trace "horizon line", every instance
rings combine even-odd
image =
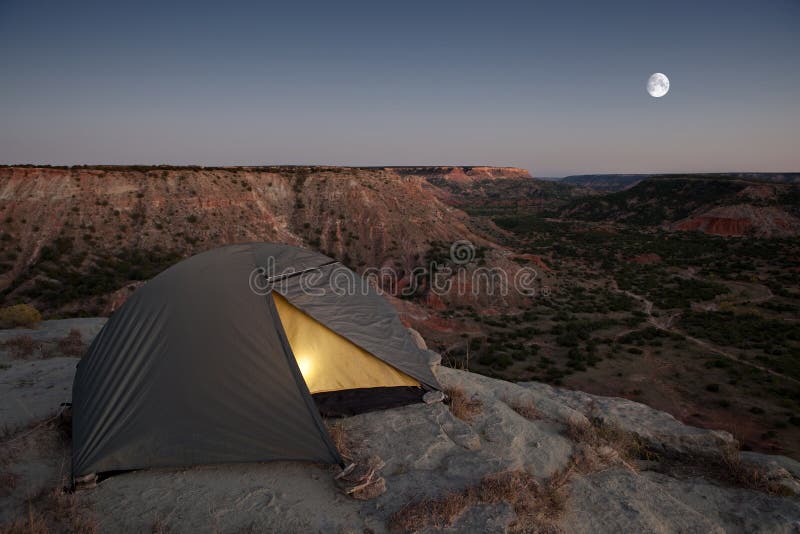
[[[180,164],[161,163],[157,164],[122,164],[110,163],[70,164],[29,163],[0,163],[0,168],[50,168],[61,169],[84,168],[106,168],[110,167],[119,168],[171,168],[230,169],[244,169],[277,168],[285,167],[292,168],[322,168],[359,169],[454,168],[471,169],[478,168],[501,169],[516,169],[526,171],[532,179],[537,179],[537,175],[532,174],[528,168],[511,165],[453,164],[432,164],[424,165],[420,164],[402,165],[361,165],[276,163],[228,165]],[[722,175],[745,174],[771,175],[794,174],[800,174],[800,171],[775,171],[729,170],[727,171],[690,171],[622,172],[604,171],[538,175],[538,178],[564,178],[576,176],[649,176],[695,175]]]

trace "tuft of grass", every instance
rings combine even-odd
[[[6,497],[11,494],[16,487],[20,477],[17,474],[10,471],[0,471],[0,497]]]
[[[796,495],[791,488],[770,476],[769,472],[762,467],[743,461],[738,451],[734,448],[727,448],[715,454],[693,456],[689,455],[672,455],[662,458],[655,470],[673,477],[701,477],[712,480],[724,485],[757,491],[772,495],[783,496],[791,496]]]
[[[467,509],[476,504],[476,500],[473,487],[462,491],[451,492],[441,497],[415,501],[407,504],[389,517],[387,527],[392,531],[413,532],[421,530],[426,527],[432,527],[440,530],[450,527]]]
[[[792,496],[796,494],[788,488],[775,480],[771,479],[766,471],[758,466],[742,461],[740,454],[736,451],[726,451],[721,454],[721,464],[725,469],[724,471],[735,486],[754,490],[774,495],[787,496]]]
[[[631,463],[641,459],[653,459],[654,455],[648,451],[641,439],[635,434],[624,430],[617,425],[594,418],[587,424],[572,422],[568,423],[566,429],[566,435],[573,441],[584,446],[583,453],[575,459],[576,465],[579,469],[585,472],[593,471],[608,464],[621,463],[633,471],[637,471]]]
[[[340,423],[330,424],[327,427],[328,432],[332,440],[334,445],[345,460],[352,461],[354,454],[353,449],[355,444],[345,431],[341,422]]]
[[[479,399],[468,397],[462,388],[458,387],[446,388],[445,391],[450,400],[449,405],[451,413],[456,417],[468,423],[472,422],[476,416],[482,413],[483,405]]]
[[[7,467],[17,458],[20,453],[31,448],[49,446],[59,449],[68,448],[71,442],[71,426],[69,420],[60,413],[49,418],[19,427],[11,427],[4,425],[0,432],[0,467]]]
[[[337,474],[335,478],[343,492],[352,498],[359,500],[369,500],[377,497],[386,491],[386,480],[379,474],[385,463],[379,456],[368,456],[363,442],[359,442],[352,438],[345,430],[341,422],[328,425],[328,431],[335,446],[346,463],[350,464],[342,471]]]
[[[655,465],[647,466],[649,470],[660,472],[672,477],[701,477],[728,486],[749,489],[773,495],[790,496],[795,494],[789,487],[773,477],[763,467],[743,462],[737,448],[726,447],[713,454],[692,455],[684,453],[654,454],[639,437],[632,433],[623,430],[616,425],[606,423],[595,418],[588,424],[568,424],[566,431],[567,437],[585,447],[572,459],[576,467],[580,472],[592,472],[612,464],[620,463],[634,472],[636,460],[654,460]]]
[[[70,443],[68,421],[59,415],[13,430],[4,431],[5,439],[0,444],[0,485],[5,485],[8,477],[13,476],[7,468],[20,458],[20,454],[32,452],[38,457],[46,458],[61,457],[62,463],[62,477],[54,479],[57,483],[27,497],[24,502],[25,507],[19,517],[9,523],[0,526],[0,533],[39,533],[70,532],[86,534],[92,534],[99,531],[98,521],[84,502],[80,502],[78,494],[69,492],[64,489],[68,484],[68,477],[64,472],[64,468],[69,462],[69,447]]]
[[[99,524],[96,518],[89,510],[79,504],[77,496],[74,492],[67,492],[63,488],[66,484],[66,478],[60,487],[44,489],[27,500],[28,510],[28,517],[17,519],[42,529],[34,532],[71,532],[85,534],[96,534],[99,530]],[[29,532],[28,529],[21,532]]]
[[[27,359],[32,357],[36,351],[42,348],[42,343],[33,339],[31,336],[25,335],[21,335],[8,339],[2,343],[2,346],[10,351],[12,357],[18,359]]]
[[[66,356],[79,357],[83,356],[86,350],[86,345],[84,342],[80,331],[76,329],[71,329],[68,335],[58,341],[57,345],[62,354]]]
[[[451,492],[441,497],[418,500],[407,504],[389,517],[387,528],[393,531],[417,531],[429,527],[440,529],[449,528],[470,508],[477,505],[486,504],[509,503],[513,508],[517,518],[510,527],[510,532],[559,532],[557,523],[566,508],[567,496],[567,483],[572,470],[570,466],[541,483],[524,470],[505,471],[486,475],[478,483],[463,490]]]
[[[571,471],[571,466],[556,473],[542,483],[537,482],[534,477],[523,470],[511,471],[489,475],[483,478],[478,487],[480,501],[484,503],[493,503],[508,502],[514,509],[517,519],[511,526],[511,532],[524,532],[528,531],[545,532],[557,531],[556,523],[566,509],[567,497],[567,485]]]
[[[169,527],[165,521],[157,514],[156,514],[155,518],[151,526],[151,530],[152,534],[164,534],[170,531]]]
[[[3,526],[1,531],[5,534],[50,534],[51,531],[46,520],[41,514],[34,512],[33,508],[29,506],[27,515],[16,519],[11,523]]]
[[[523,417],[529,420],[537,420],[542,418],[541,414],[532,402],[513,401],[506,404],[510,407],[510,408]]]

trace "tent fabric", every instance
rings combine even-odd
[[[109,320],[78,365],[73,388],[73,476],[150,467],[178,467],[202,464],[280,460],[306,460],[330,463],[343,462],[331,441],[295,357],[273,294],[254,292],[249,283],[254,269],[272,262],[280,269],[329,269],[337,263],[323,255],[288,246],[264,244],[230,245],[199,254],[172,266],[137,290]],[[351,311],[344,298],[329,300],[334,312],[306,299],[296,302],[300,275],[286,279],[286,300],[325,326],[427,388],[438,388],[423,353],[414,346],[405,352],[388,352],[407,348],[412,340],[387,303],[373,291],[371,301],[357,298]],[[388,340],[387,350],[373,350],[384,340]]]
[[[276,284],[275,290],[284,296],[291,304],[361,348],[432,389],[439,389],[439,385],[430,368],[427,354],[420,349],[400,320],[395,310],[388,301],[381,297],[364,279],[338,263],[325,265],[324,262],[316,271],[320,276],[304,275],[290,279],[290,282],[302,277],[302,282],[290,283],[285,287]]]
[[[276,292],[272,294],[285,333],[307,386],[312,395],[319,393],[344,390],[367,388],[412,386],[420,387],[420,383],[406,374],[393,368],[318,322],[294,306]]]

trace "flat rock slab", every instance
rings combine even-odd
[[[11,338],[22,336],[29,336],[37,341],[46,341],[64,338],[74,329],[79,331],[84,342],[88,345],[100,331],[108,318],[96,317],[91,318],[75,318],[43,321],[35,328],[19,328],[0,330],[0,343]]]
[[[38,360],[16,360],[9,363],[7,368],[0,371],[0,427],[17,428],[42,420],[55,414],[60,410],[60,404],[71,401],[72,384],[77,364],[79,360],[75,358],[58,357]]]
[[[746,489],[722,487],[700,479],[679,480],[655,473],[634,474],[626,470],[608,470],[573,480],[571,488],[571,498],[563,525],[568,532],[583,533],[610,532],[681,532],[694,533],[797,532],[800,527],[800,503],[797,499],[774,497]]]
[[[0,427],[4,426],[13,429],[44,419],[58,412],[62,403],[71,401],[71,392],[73,379],[79,359],[59,356],[39,359],[13,359],[7,350],[0,349],[0,398],[4,400],[0,405]],[[39,342],[50,342],[65,338],[73,329],[81,332],[82,340],[88,345],[100,331],[107,320],[106,318],[75,318],[70,319],[42,321],[35,329],[20,328],[0,330],[0,343],[21,336],[28,336]]]
[[[724,431],[704,429],[684,424],[669,414],[652,408],[644,404],[622,398],[593,395],[584,392],[559,388],[536,382],[526,382],[518,384],[563,405],[568,406],[580,412],[589,418],[597,418],[604,422],[618,425],[623,430],[636,434],[655,449],[680,454],[711,454],[720,452],[723,448],[736,446],[736,441],[730,433]]]
[[[363,504],[342,494],[334,485],[332,470],[327,466],[290,462],[273,462],[268,464],[247,464],[197,468],[182,470],[152,470],[129,473],[109,478],[93,489],[82,493],[81,497],[90,500],[98,517],[101,532],[148,532],[161,530],[171,532],[341,532],[345,526],[361,533],[368,528],[378,531],[383,530],[383,521],[364,519],[359,513]]]
[[[594,396],[534,383],[520,385],[438,366],[435,371],[444,389],[459,388],[466,397],[480,401],[480,408],[469,422],[456,418],[445,403],[419,404],[331,421],[340,425],[361,467],[374,455],[386,463],[379,473],[386,480],[386,492],[370,501],[357,501],[343,494],[330,466],[298,462],[235,464],[178,469],[141,470],[110,477],[96,487],[75,494],[81,505],[91,506],[101,532],[238,532],[243,531],[385,533],[388,517],[408,503],[423,498],[436,499],[474,485],[486,474],[523,468],[541,481],[568,465],[577,446],[564,435],[565,423],[586,422],[587,416],[615,422],[623,428],[675,450],[701,451],[727,443],[724,435],[684,425],[668,415],[632,401]],[[725,487],[700,479],[676,478],[653,472],[634,473],[617,468],[588,474],[575,474],[569,483],[569,498],[561,525],[566,532],[800,532],[800,497],[778,497],[740,488]],[[0,369],[0,425],[15,429],[47,418],[58,411],[60,403],[69,400],[78,358],[55,357],[35,360],[8,360]],[[0,502],[0,526],[26,513],[25,497],[32,492],[57,486],[68,464],[69,448],[56,440],[49,444],[35,436],[29,437],[31,449],[21,449],[7,469],[19,477],[15,490]],[[505,532],[517,517],[508,503],[477,504],[461,514],[447,531]],[[104,319],[48,321],[31,333],[39,340],[60,339],[77,327],[88,344],[102,326]],[[800,465],[789,458],[745,453],[744,460],[797,476]],[[0,331],[0,339],[18,336],[25,330]]]

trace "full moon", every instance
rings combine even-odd
[[[670,85],[668,77],[661,73],[654,73],[649,78],[647,84],[647,92],[654,97],[661,97],[667,94]]]

